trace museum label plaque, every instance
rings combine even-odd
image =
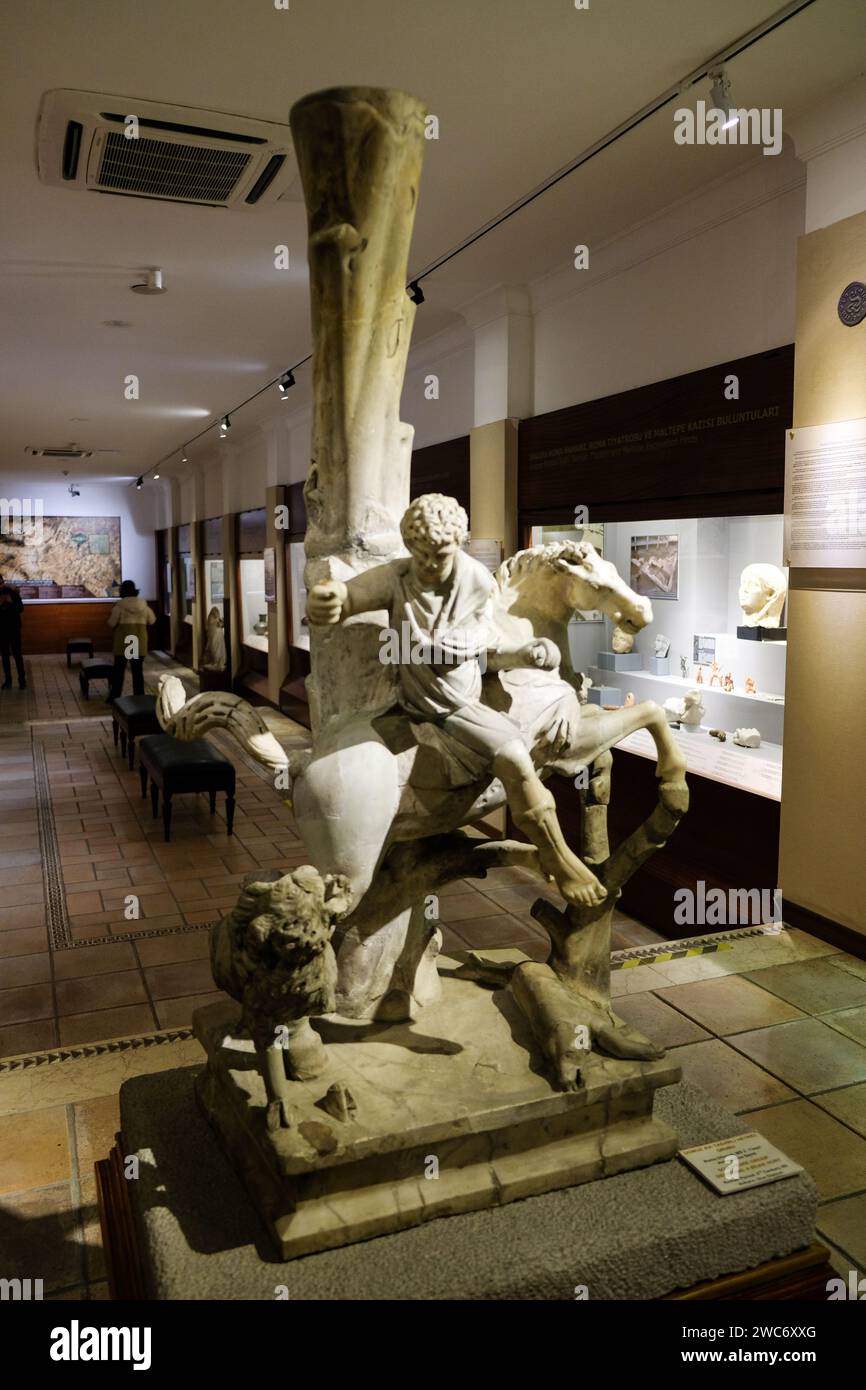
[[[679,1156],[720,1195],[727,1195],[781,1180],[803,1172],[802,1168],[755,1130],[743,1134],[679,1150]]]
[[[866,567],[866,418],[788,430],[786,446],[785,517],[785,562],[792,567],[853,569]]]

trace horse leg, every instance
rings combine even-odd
[[[657,748],[657,776],[662,782],[682,783],[686,769],[685,759],[674,737],[662,708],[653,701],[643,701],[630,707],[607,711],[597,706],[582,706],[575,742],[568,751],[568,761],[579,760],[590,766],[600,754],[610,749],[634,732],[646,727]]]

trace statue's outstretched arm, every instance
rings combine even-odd
[[[551,639],[540,637],[521,645],[508,645],[504,642],[487,650],[487,668],[492,671],[508,669],[531,668],[552,671],[559,667],[561,659],[559,649]]]

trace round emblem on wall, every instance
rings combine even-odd
[[[839,299],[837,308],[839,317],[842,323],[847,326],[858,326],[866,317],[866,284],[855,281],[848,284],[843,291]]]

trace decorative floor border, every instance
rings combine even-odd
[[[0,1074],[61,1062],[109,1054],[116,1054],[136,1049],[157,1046],[164,1043],[188,1040],[193,1037],[192,1028],[187,1026],[162,1030],[110,1040],[63,1046],[29,1054],[0,1059]]]
[[[45,749],[31,730],[31,750],[33,762],[40,850],[43,869],[45,909],[50,948],[53,952],[75,947],[66,906],[58,843],[51,797]]]

